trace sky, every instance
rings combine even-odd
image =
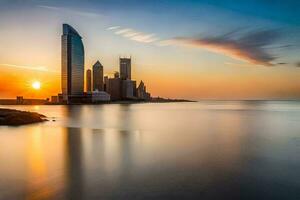
[[[74,27],[82,37],[85,49],[85,69],[90,69],[98,59],[104,67],[104,73],[109,76],[119,69],[118,56],[132,56],[132,77],[138,82],[142,79],[153,96],[199,100],[208,99],[300,99],[300,2],[295,0],[246,0],[242,1],[228,0],[152,0],[145,1],[135,0],[88,0],[84,1],[36,0],[0,0],[0,98],[15,98],[18,94],[28,98],[45,98],[60,93],[61,44],[62,24],[67,23]],[[34,90],[31,84],[36,81],[41,82],[41,90]]]

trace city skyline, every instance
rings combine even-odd
[[[133,79],[144,80],[153,95],[173,98],[200,99],[299,99],[300,95],[299,64],[299,13],[295,10],[300,4],[295,1],[289,1],[285,4],[278,1],[269,2],[265,1],[247,1],[241,2],[227,1],[161,1],[145,2],[138,4],[134,1],[129,1],[125,4],[120,1],[87,2],[73,1],[28,1],[4,1],[0,3],[0,23],[2,27],[1,37],[0,58],[1,82],[15,81],[0,87],[0,98],[10,98],[20,95],[26,97],[45,98],[60,92],[60,43],[59,36],[61,23],[69,23],[79,30],[84,42],[87,55],[84,65],[86,69],[91,69],[92,65],[99,59],[106,69],[104,75],[111,74],[118,69],[118,58],[124,56],[134,56],[132,73]],[[41,81],[41,87],[39,91],[32,90],[31,85],[36,81]]]
[[[92,71],[89,69],[86,70],[84,64],[85,56],[84,45],[82,41],[82,38],[78,32],[70,24],[63,24],[62,27],[63,33],[61,37],[61,94],[51,96],[51,103],[56,104],[76,104],[97,103],[115,101],[151,101],[151,95],[147,90],[142,80],[137,88],[136,81],[131,79],[131,58],[119,57],[119,72],[115,72],[114,77],[110,77],[106,76],[106,80],[104,80],[104,67],[98,59],[92,67]],[[22,104],[25,102],[23,96],[17,96],[17,103]],[[35,90],[40,90],[40,82],[36,82],[32,85]],[[47,99],[46,103],[50,103]]]

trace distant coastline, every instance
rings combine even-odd
[[[154,97],[156,98],[152,98],[149,100],[130,100],[132,99],[125,100],[109,101],[105,101],[94,103],[74,103],[70,105],[91,105],[96,104],[94,105],[103,104],[127,104],[146,103],[163,103],[182,102],[197,102],[197,101],[182,99],[172,99],[168,98]],[[24,101],[20,102],[19,102],[15,99],[0,99],[0,105],[66,105],[68,104],[60,103],[53,103],[51,102],[47,99],[24,99]]]

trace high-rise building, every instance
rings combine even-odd
[[[131,58],[119,58],[120,62],[120,75],[121,79],[125,80],[127,79],[131,80]]]
[[[108,76],[104,76],[104,91],[106,91],[107,93],[108,89],[109,80]]]
[[[61,76],[62,90],[63,100],[68,102],[71,96],[76,96],[83,95],[84,91],[84,48],[81,37],[74,28],[67,24],[63,24],[63,34],[61,38],[62,51],[61,68]]]
[[[93,91],[99,90],[97,91],[103,91],[103,68],[102,64],[98,61],[93,65]]]
[[[136,85],[136,81],[128,80],[122,80],[122,98],[125,99],[134,99],[135,97]]]
[[[150,100],[151,98],[151,94],[146,91],[146,87],[143,81],[141,81],[137,89],[137,98],[143,100]]]
[[[91,89],[92,85],[92,78],[91,71],[89,68],[86,72],[86,90],[87,92],[91,92],[92,91],[92,87]]]
[[[107,91],[111,96],[110,97],[111,100],[121,100],[121,79],[119,78],[109,78],[108,82],[108,86]]]

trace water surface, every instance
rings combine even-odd
[[[49,117],[49,122],[17,127],[0,127],[0,199],[141,199],[300,199],[300,102],[292,101],[204,101],[196,103],[177,103],[121,105],[117,104],[105,105],[59,106],[6,106],[4,107],[38,112]]]

